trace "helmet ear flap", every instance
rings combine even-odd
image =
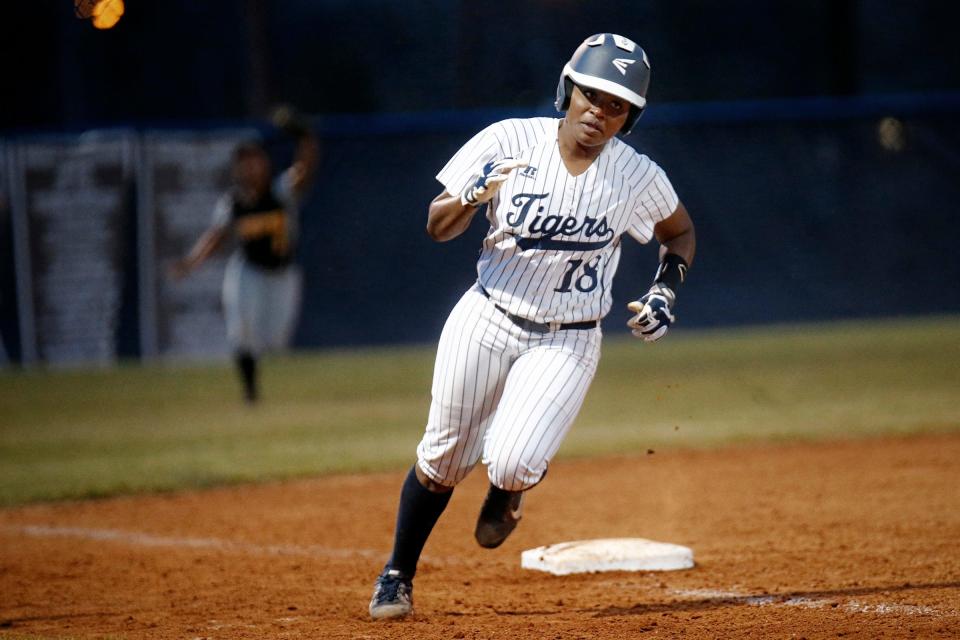
[[[642,114],[644,109],[631,104],[628,116],[621,130],[622,135],[628,135]]]
[[[564,91],[565,97],[563,106],[564,110],[568,109],[570,104],[571,98],[573,92],[574,84],[573,80],[569,77],[564,76]]]
[[[558,86],[557,98],[555,104],[556,109],[561,112],[566,111],[569,107],[574,84],[572,79],[565,75],[562,75]]]

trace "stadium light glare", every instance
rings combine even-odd
[[[92,22],[94,27],[101,30],[111,29],[117,24],[124,13],[125,9],[123,0],[99,0],[93,8],[92,15]]]

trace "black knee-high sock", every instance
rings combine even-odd
[[[249,402],[253,402],[257,400],[258,393],[257,384],[257,364],[256,359],[253,354],[247,351],[241,351],[236,354],[236,362],[240,373],[244,388],[244,397]]]
[[[413,578],[422,550],[435,524],[445,509],[452,494],[452,490],[445,493],[434,493],[423,487],[417,478],[414,466],[410,471],[403,485],[398,512],[393,552],[387,567],[397,569]]]

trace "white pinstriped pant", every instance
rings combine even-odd
[[[432,480],[449,487],[461,482],[482,457],[491,482],[502,489],[518,492],[538,484],[578,413],[598,365],[602,335],[600,328],[540,333],[522,330],[475,287],[465,293],[448,317],[439,342],[432,387],[432,400],[427,427],[417,450],[419,468]]]

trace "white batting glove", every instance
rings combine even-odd
[[[490,161],[483,168],[481,173],[473,184],[467,187],[461,196],[462,205],[478,206],[490,201],[495,195],[512,170],[521,167],[526,167],[528,163],[523,160],[508,158]]]
[[[675,303],[675,293],[668,287],[662,284],[655,283],[646,294],[639,299],[628,304],[628,309],[636,314],[626,323],[631,329],[634,336],[642,339],[647,342],[655,342],[664,336],[675,319],[672,308]]]

